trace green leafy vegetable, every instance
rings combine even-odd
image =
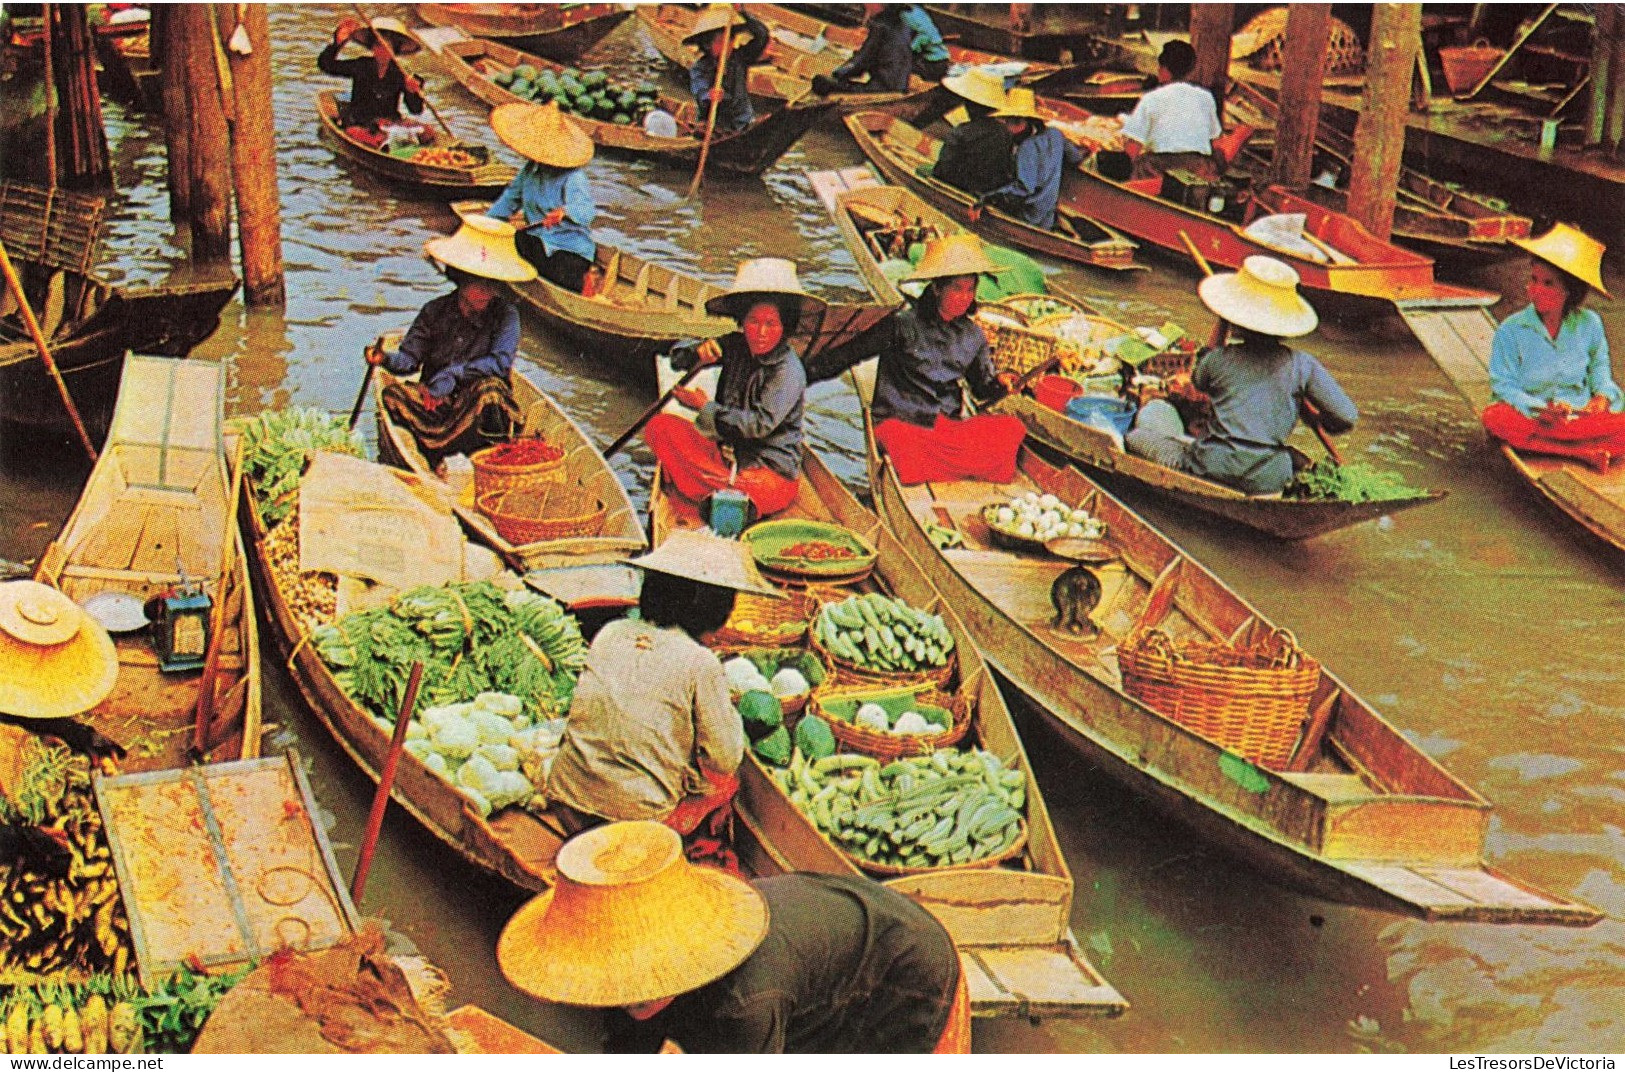
[[[311,453],[319,450],[365,457],[364,445],[360,436],[349,428],[343,419],[310,407],[265,412],[243,423],[241,432],[245,475],[251,480],[261,507],[261,519],[269,529],[290,514],[296,503],[296,493]]]
[[[1399,474],[1380,470],[1360,461],[1339,466],[1327,459],[1323,459],[1310,468],[1299,473],[1284,491],[1285,497],[1307,499],[1332,499],[1355,503],[1385,501],[1417,497],[1425,493],[1407,485]]]

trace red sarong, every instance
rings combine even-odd
[[[738,777],[705,773],[710,788],[705,794],[685,796],[661,822],[683,836],[686,859],[718,867],[740,876],[738,859],[733,847],[733,817],[732,800],[739,786]]]
[[[715,490],[732,487],[748,495],[761,518],[787,509],[796,498],[799,483],[764,467],[743,468],[734,476],[718,445],[700,433],[691,421],[673,414],[661,413],[651,419],[643,430],[644,439],[661,464],[666,479],[681,496],[697,504]]]
[[[1614,460],[1625,458],[1625,413],[1584,414],[1549,424],[1528,417],[1506,402],[1495,402],[1486,408],[1481,417],[1483,425],[1490,434],[1517,449],[1535,453],[1578,458],[1604,472]]]
[[[934,426],[928,429],[896,418],[884,420],[875,429],[875,436],[887,454],[900,481],[906,485],[929,482],[976,479],[1006,484],[1015,478],[1017,453],[1025,436],[1025,426],[1019,418],[1009,415],[983,414],[960,420],[938,414]]]

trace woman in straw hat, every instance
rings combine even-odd
[[[995,370],[985,334],[974,318],[978,277],[1001,269],[988,258],[977,235],[964,233],[928,243],[916,269],[902,281],[926,283],[912,304],[887,322],[887,328],[820,356],[815,378],[830,378],[851,365],[876,355],[880,356],[871,408],[877,440],[885,450],[899,479],[906,484],[959,479],[1011,480],[1015,474],[1016,456],[1025,434],[1020,418],[995,414],[963,415],[962,385],[984,400],[1005,394],[1014,377]]]
[[[645,426],[644,439],[661,463],[665,478],[681,497],[697,504],[720,488],[733,487],[746,494],[761,517],[785,510],[796,498],[801,467],[803,398],[808,380],[800,357],[787,341],[805,316],[819,315],[824,303],[802,291],[793,262],[775,257],[742,261],[727,293],[708,300],[706,312],[735,319],[741,330],[672,354],[674,367],[691,367],[694,360],[722,365],[714,401],[698,388],[678,388],[673,398],[698,413],[694,422],[673,414],[658,414]]]
[[[495,952],[503,975],[517,988],[548,1002],[621,1010],[609,1016],[609,1052],[654,1052],[668,1038],[687,1052],[774,1053],[968,1053],[968,1007],[957,951],[943,926],[923,908],[891,889],[857,876],[792,873],[749,882],[717,869],[693,865],[683,858],[676,835],[656,823],[626,822],[593,829],[564,844],[557,856],[558,882],[519,910],[504,928]]]
[[[1292,267],[1270,257],[1250,256],[1237,273],[1220,273],[1203,280],[1198,291],[1204,305],[1238,331],[1240,340],[1202,354],[1191,375],[1191,385],[1211,398],[1212,415],[1201,435],[1190,437],[1174,405],[1160,398],[1145,404],[1124,440],[1129,453],[1260,496],[1279,492],[1293,479],[1295,455],[1286,443],[1308,401],[1318,408],[1320,426],[1334,434],[1351,430],[1358,417],[1356,406],[1326,368],[1311,354],[1285,345],[1281,340],[1310,334],[1318,325],[1317,313],[1297,291],[1298,275]]]
[[[812,80],[812,90],[819,95],[834,93],[906,93],[913,70],[912,31],[904,22],[905,5],[886,3],[865,3],[864,8],[867,33],[863,43],[850,59],[836,68],[828,75],[815,75]]]
[[[1625,398],[1612,376],[1609,347],[1599,315],[1581,306],[1590,288],[1607,295],[1600,274],[1603,245],[1570,225],[1559,223],[1548,233],[1534,240],[1513,240],[1532,255],[1527,293],[1530,304],[1504,320],[1493,336],[1489,377],[1495,401],[1481,415],[1489,433],[1521,450],[1579,458],[1603,472],[1625,453]]]
[[[322,73],[351,80],[349,98],[340,105],[340,123],[357,136],[375,144],[382,144],[383,138],[377,131],[378,124],[398,122],[403,98],[408,111],[415,116],[423,114],[424,106],[420,81],[402,70],[394,58],[416,53],[420,47],[397,19],[385,16],[373,19],[370,26],[364,26],[357,18],[347,17],[338,24],[333,39],[318,56],[317,64]],[[370,52],[370,56],[342,60],[337,57],[345,44],[352,40]]]
[[[725,31],[732,34],[737,26],[744,29],[743,41],[736,35],[727,56],[717,108],[715,130],[726,133],[742,130],[756,120],[747,84],[749,67],[760,63],[772,39],[770,31],[757,17],[741,7],[737,12],[731,4],[711,4],[701,11],[684,43],[698,49],[699,57],[689,71],[689,85],[701,119],[708,116],[713,96],[717,90],[717,75],[726,40]]]
[[[1212,92],[1187,81],[1197,62],[1196,52],[1188,42],[1176,39],[1168,41],[1159,54],[1158,87],[1145,94],[1123,124],[1124,147],[1134,162],[1133,178],[1157,177],[1173,169],[1186,169],[1208,179],[1218,179],[1220,168],[1214,156],[1213,141],[1223,133]]]
[[[964,101],[964,106],[971,118],[945,135],[932,172],[933,177],[980,198],[1012,180],[1014,140],[1002,119],[994,117],[993,113],[1004,106],[1006,94],[1002,78],[979,67],[972,67],[963,73],[943,79],[942,85]]]
[[[1017,88],[1008,92],[1005,105],[992,114],[1004,120],[1016,146],[1013,159],[1013,177],[1011,181],[987,194],[985,200],[1032,226],[1048,229],[1054,229],[1063,171],[1082,164],[1083,154],[1059,130],[1049,127],[1036,108],[1036,99],[1031,89]]]
[[[582,293],[597,252],[589,229],[596,216],[596,205],[583,169],[595,154],[591,137],[552,101],[544,105],[512,101],[493,109],[489,118],[493,129],[504,143],[528,161],[487,211],[489,217],[503,221],[521,216],[516,245],[519,255],[533,265],[544,279],[573,292]]]
[[[28,729],[60,738],[76,751],[123,756],[123,749],[90,726],[70,721],[94,708],[109,696],[117,680],[118,660],[115,645],[105,629],[64,594],[47,585],[29,580],[0,583],[0,720],[28,722]]]
[[[412,431],[432,466],[447,454],[472,452],[495,438],[505,438],[522,416],[511,394],[508,379],[521,337],[517,308],[499,294],[499,283],[534,280],[537,270],[516,255],[512,225],[485,217],[470,216],[454,235],[433,238],[424,245],[425,254],[442,267],[456,289],[424,305],[395,352],[369,347],[366,360],[399,375],[419,372],[419,382],[388,385],[381,395],[388,414]]]

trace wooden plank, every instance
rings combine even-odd
[[[1439,305],[1403,302],[1395,305],[1412,331],[1457,390],[1477,411],[1492,402],[1489,380],[1489,362],[1493,335],[1497,325],[1486,306]]]
[[[1128,1005],[1121,995],[1092,970],[1069,941],[1049,946],[1011,946],[962,948],[962,962],[973,962],[979,973],[968,973],[974,1014],[985,1016],[1017,1016],[1040,1017],[1084,1005],[1120,1012]],[[985,981],[989,988],[979,994],[975,986]]]
[[[1474,899],[1440,884],[1414,868],[1387,864],[1346,862],[1342,869],[1403,901],[1431,913],[1443,909],[1468,909],[1479,903]]]
[[[1449,869],[1419,868],[1418,872],[1442,886],[1482,904],[1500,907],[1523,908],[1546,908],[1551,906],[1552,900],[1534,893],[1481,869],[1455,868]]]
[[[1614,534],[1615,541],[1625,537],[1625,505],[1616,499],[1611,499],[1566,468],[1546,474],[1540,480],[1541,485],[1567,510]]]

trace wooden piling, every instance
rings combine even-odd
[[[1208,88],[1213,94],[1222,120],[1228,90],[1231,38],[1234,26],[1235,5],[1231,3],[1202,3],[1191,5],[1190,24],[1191,43],[1197,55],[1196,65],[1191,78],[1192,83]]]
[[[1396,191],[1405,141],[1410,86],[1420,34],[1421,4],[1375,4],[1367,58],[1366,82],[1355,133],[1354,157],[1349,187],[1348,213],[1380,238],[1387,239],[1391,235]]]
[[[238,234],[246,303],[252,307],[281,307],[286,300],[280,237],[280,210],[277,186],[276,149],[272,94],[271,50],[268,15],[264,4],[214,4],[216,39],[229,42],[240,21],[251,50],[246,56],[227,48],[234,114],[231,126],[232,168],[238,215]]]
[[[1290,6],[1283,49],[1279,117],[1277,121],[1272,169],[1274,181],[1290,189],[1303,190],[1310,182],[1332,19],[1330,3],[1295,3]]]
[[[163,111],[171,221],[179,227],[191,218],[192,190],[190,159],[191,125],[187,105],[187,90],[183,79],[169,76],[176,68],[176,59],[185,53],[180,38],[182,27],[174,14],[181,5],[157,4],[150,9],[149,43],[155,63],[162,74],[159,80]]]
[[[83,4],[47,4],[47,39],[56,94],[56,112],[54,119],[56,162],[52,181],[71,188],[82,189],[108,185],[111,179],[110,158],[103,124],[91,32]]]
[[[1613,80],[1612,66],[1616,39],[1620,33],[1619,8],[1612,4],[1601,4],[1596,8],[1590,76],[1586,134],[1583,143],[1588,146],[1602,145],[1607,126],[1607,106],[1611,84]]]
[[[224,264],[230,262],[230,142],[214,48],[211,11],[206,4],[176,4],[169,15],[178,25],[179,52],[165,72],[166,79],[177,77],[185,82],[189,133],[191,180],[191,253],[193,261],[200,264]]]

